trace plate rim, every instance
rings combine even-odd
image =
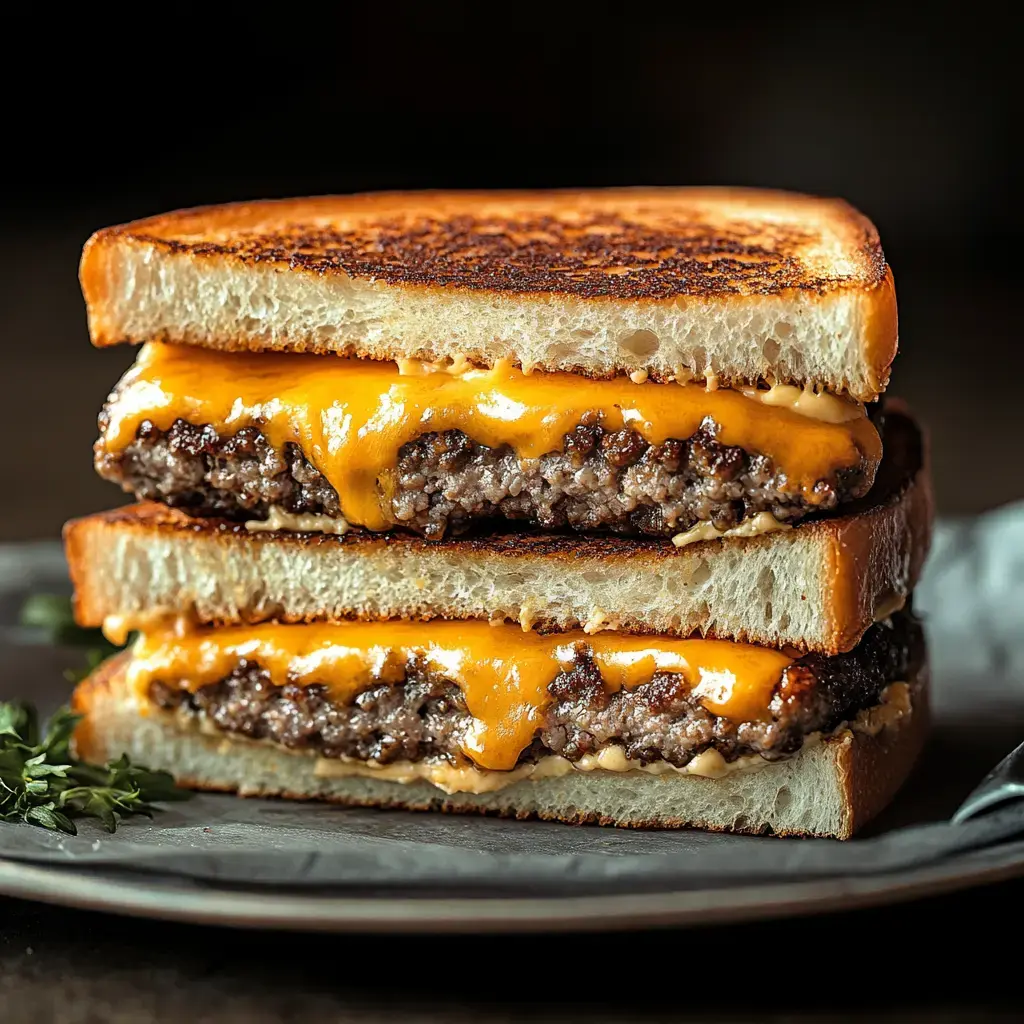
[[[0,895],[138,918],[237,928],[330,933],[508,934],[532,932],[623,931],[650,928],[688,927],[793,917],[891,904],[1024,877],[1024,847],[1015,840],[1016,854],[1008,860],[1005,846],[985,848],[911,871],[699,889],[569,896],[492,897],[324,896],[202,884],[193,889],[169,890],[150,879],[120,879],[113,885],[109,875],[0,859]]]

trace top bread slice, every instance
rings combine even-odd
[[[894,283],[872,223],[845,202],[764,190],[697,188],[643,188],[595,191],[382,193],[235,204],[175,212],[99,231],[85,244],[80,273],[95,345],[157,340],[220,348],[331,353],[376,359],[455,360],[491,365],[503,358],[529,368],[605,377],[620,373],[738,383],[764,380],[800,384],[871,401],[885,388],[898,341]]]

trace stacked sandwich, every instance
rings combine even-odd
[[[98,232],[86,245],[81,271],[93,343],[143,345],[101,413],[96,468],[143,503],[68,523],[65,535],[79,621],[132,644],[77,688],[79,753],[100,760],[124,752],[173,773],[186,786],[374,805],[472,811],[629,825],[667,825],[845,837],[889,801],[919,752],[928,720],[922,636],[907,604],[928,546],[932,508],[920,433],[904,407],[880,401],[898,341],[893,282],[872,223],[842,202],[748,190],[651,189],[598,192],[384,194],[233,205],[174,213]]]

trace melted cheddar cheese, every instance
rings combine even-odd
[[[349,524],[382,531],[396,525],[389,506],[400,447],[424,433],[458,429],[485,447],[511,446],[520,459],[529,460],[563,448],[564,436],[588,416],[597,415],[606,430],[634,429],[652,444],[691,437],[709,416],[718,426],[718,441],[769,457],[810,504],[818,501],[815,485],[838,469],[863,465],[872,473],[881,456],[880,437],[861,406],[832,398],[828,420],[798,410],[799,400],[764,401],[768,393],[722,389],[710,391],[700,384],[635,383],[627,378],[595,381],[565,373],[526,373],[507,365],[461,373],[401,374],[396,364],[316,355],[229,353],[150,342],[143,350],[108,410],[109,422],[100,444],[113,454],[131,444],[144,420],[165,431],[179,418],[195,424],[210,424],[223,436],[255,424],[277,450],[294,442],[338,493],[343,518]]]
[[[153,681],[194,691],[228,676],[242,659],[266,669],[273,684],[325,685],[332,700],[345,704],[372,684],[401,682],[408,659],[415,658],[460,688],[473,721],[462,742],[464,752],[478,768],[506,770],[514,767],[522,751],[531,743],[552,698],[548,687],[558,674],[572,667],[580,650],[590,653],[609,692],[637,687],[661,672],[677,674],[710,712],[735,721],[763,720],[782,672],[794,659],[785,652],[727,641],[639,637],[612,633],[589,636],[580,631],[542,636],[484,622],[362,622],[288,625],[272,624],[205,629],[168,624],[144,623],[128,669],[129,684],[143,708]],[[129,625],[120,619],[109,624],[110,635],[119,635]]]

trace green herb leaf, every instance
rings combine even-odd
[[[95,817],[112,833],[124,815],[152,815],[155,802],[186,799],[192,794],[178,789],[171,775],[132,764],[126,755],[104,766],[81,762],[71,755],[71,738],[80,717],[65,707],[53,715],[41,740],[37,714],[30,704],[0,702],[0,820],[24,822],[76,835],[73,818]],[[64,673],[69,680],[76,683],[120,648],[107,641],[100,630],[80,628],[75,622],[70,599],[62,595],[33,594],[22,607],[21,622],[27,627],[45,630],[54,645],[85,647],[86,667]]]
[[[65,595],[35,594],[30,596],[22,607],[20,620],[23,626],[44,630],[50,643],[57,646],[86,648],[86,664],[83,668],[67,670],[64,674],[69,681],[77,683],[109,656],[121,649],[107,640],[100,629],[79,627],[75,622],[71,599]]]
[[[108,764],[109,779],[108,785],[116,789],[136,789],[143,801],[166,801],[187,799],[191,794],[176,787],[173,777],[170,773],[160,770],[155,771],[141,766],[131,764],[127,754],[122,754],[121,758]]]
[[[46,734],[41,745],[46,752],[49,760],[54,761],[61,761],[69,759],[70,740],[76,726],[82,717],[65,707],[58,710],[49,721]]]
[[[24,777],[28,779],[40,779],[50,776],[66,777],[68,771],[72,766],[68,764],[52,764],[44,763],[42,759],[46,757],[46,753],[42,753],[25,761]]]
[[[6,736],[21,737],[30,735],[34,728],[30,721],[32,710],[29,706],[16,702],[0,704],[0,736]]]
[[[52,801],[36,805],[29,808],[24,812],[24,820],[28,823],[53,830],[58,830],[73,835],[77,835],[77,828],[69,817],[55,808],[54,803]]]
[[[29,596],[22,607],[20,619],[23,626],[45,629],[52,632],[75,624],[70,600],[67,596],[52,594],[34,594]]]
[[[170,774],[133,765],[126,754],[104,766],[86,763],[73,757],[70,748],[71,736],[80,717],[65,708],[54,714],[40,742],[37,715],[31,705],[0,702],[0,821],[25,821],[40,827],[75,835],[77,831],[73,818],[96,817],[109,832],[113,832],[123,817],[133,815],[153,816],[155,802],[186,799],[192,795],[177,788]]]

